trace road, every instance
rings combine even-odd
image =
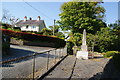
[[[27,77],[32,78],[31,74],[32,76],[33,66],[33,57],[28,57],[30,58],[23,59],[25,60],[15,61],[11,63],[3,64],[2,67],[2,77],[5,78],[29,78]],[[4,62],[6,60],[8,60],[24,56],[30,55],[36,52],[39,53],[44,52],[42,51],[47,51],[55,48],[44,47],[26,46],[11,45],[10,54],[6,56],[3,57]],[[48,70],[46,68],[47,62],[48,58],[47,60],[48,55],[47,54],[49,53],[42,53],[44,54],[40,54],[36,56],[35,61],[35,73],[36,71],[35,75],[36,74],[35,76],[39,76]],[[54,61],[54,57],[57,56],[56,57],[58,61],[58,57],[59,59],[58,55],[61,50],[59,49],[56,50],[56,54],[56,55],[55,56],[55,52],[55,51],[52,51],[48,54],[50,54],[49,58],[50,57],[49,67],[54,65],[55,59]],[[65,53],[62,55],[66,55]]]
[[[45,51],[50,50],[55,48],[46,47],[42,47],[30,46],[22,46],[14,45],[10,45],[10,50],[9,55],[6,55],[2,57],[2,61],[8,60],[20,57],[30,55],[36,52],[39,53],[43,51]]]

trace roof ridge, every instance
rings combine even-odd
[[[20,20],[20,21],[16,23],[16,25],[21,24],[35,24],[40,25],[42,21],[43,22],[45,21],[43,20],[31,20],[23,21],[25,20]]]

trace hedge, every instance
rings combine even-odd
[[[73,49],[72,49],[74,45],[72,42],[68,41],[67,44],[67,53],[70,53],[68,54],[73,55]]]
[[[115,54],[113,57],[114,63],[116,68],[120,71],[120,52],[116,53]]]
[[[25,40],[30,41],[38,41],[42,42],[40,41],[49,42],[55,43],[55,44],[57,48],[59,47],[63,47],[67,44],[66,43],[63,39],[61,39],[54,37],[44,35],[38,34],[34,34],[23,32],[19,32],[5,29],[1,29],[3,34],[5,34],[11,37],[13,37]]]
[[[6,36],[7,35],[2,34],[2,55],[4,55],[9,54],[10,46],[10,37]]]

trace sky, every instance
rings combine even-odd
[[[4,9],[8,10],[10,15],[20,19],[21,20],[23,20],[25,15],[26,16],[29,17],[27,18],[32,17],[33,20],[36,20],[38,15],[39,16],[40,16],[42,20],[44,20],[47,27],[53,25],[54,23],[54,19],[57,20],[61,19],[59,18],[59,14],[61,13],[60,9],[61,5],[65,2],[27,2],[31,5],[35,8],[35,9],[34,9],[24,2],[2,2],[1,4],[0,2],[0,7],[1,7],[3,8],[0,8],[0,12],[2,12],[2,9]],[[118,21],[118,2],[105,2],[101,5],[106,9],[105,16],[106,14],[105,19],[105,20],[107,24],[114,23],[117,19]],[[0,15],[0,20],[2,16],[3,15]],[[35,10],[36,9],[40,11],[39,12]]]

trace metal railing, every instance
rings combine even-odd
[[[46,51],[38,53],[34,53],[31,55],[25,56],[18,58],[16,58],[14,59],[1,62],[0,63],[1,65],[2,63],[2,74],[3,78],[32,78],[34,80],[34,79],[39,77],[46,72],[52,67],[65,56],[67,55],[67,48],[65,47],[66,48],[53,49]]]
[[[88,56],[91,58],[94,58],[94,52],[93,47],[88,47],[88,52],[89,52]]]

